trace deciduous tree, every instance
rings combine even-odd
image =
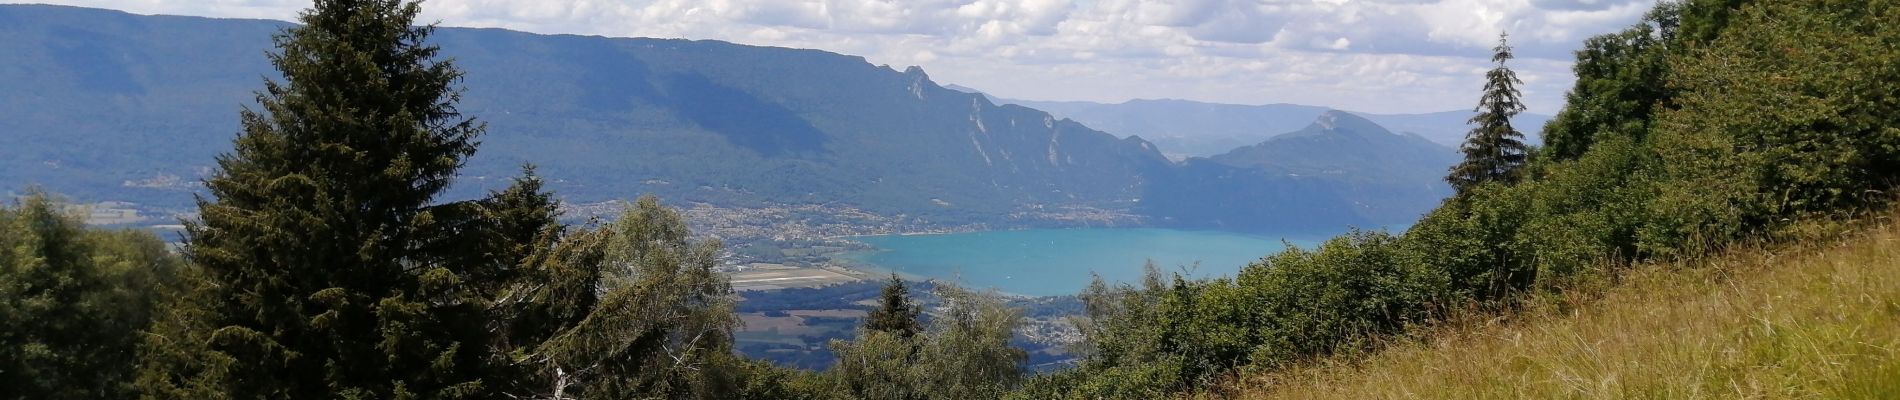
[[[67,213],[59,203],[42,194],[32,194],[10,207],[0,204],[0,399],[67,399],[130,398],[139,333],[152,317],[154,305],[171,285],[179,263],[152,233],[87,229],[79,219]]]

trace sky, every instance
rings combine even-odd
[[[1570,71],[1573,51],[1589,36],[1617,31],[1637,21],[1656,0],[426,0],[423,19],[445,26],[503,28],[537,33],[725,40],[745,44],[819,49],[864,57],[874,64],[923,67],[939,84],[959,84],[1005,98],[1118,102],[1139,98],[1166,98],[1241,104],[1293,103],[1381,113],[1433,112],[1471,108],[1476,103],[1499,33],[1508,32],[1519,57],[1509,64],[1523,78],[1525,99],[1532,112],[1555,113],[1573,80]],[[134,13],[293,20],[310,0],[2,0],[117,9]]]

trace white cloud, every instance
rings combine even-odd
[[[534,32],[727,40],[750,44],[813,48],[864,56],[875,63],[924,66],[937,80],[985,89],[1006,97],[1108,101],[1161,97],[1244,103],[1290,102],[1381,112],[1419,112],[1466,108],[1473,100],[1498,32],[1509,30],[1522,58],[1513,64],[1527,81],[1526,94],[1534,112],[1554,112],[1570,82],[1569,53],[1587,36],[1613,31],[1634,22],[1656,0],[426,0],[424,17],[451,26],[500,27]],[[309,0],[23,0],[119,9],[137,13],[291,19]]]

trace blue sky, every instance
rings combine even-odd
[[[1655,0],[735,0],[427,0],[424,18],[446,26],[497,27],[529,32],[726,40],[739,43],[820,49],[862,56],[877,64],[924,67],[939,83],[956,83],[1010,98],[1117,102],[1135,98],[1172,98],[1243,104],[1296,103],[1375,112],[1426,112],[1471,108],[1498,33],[1509,30],[1521,57],[1512,64],[1526,82],[1526,99],[1533,112],[1554,113],[1570,83],[1570,54],[1585,37],[1617,30],[1637,21]],[[309,0],[2,0],[109,8],[137,13],[290,20]]]

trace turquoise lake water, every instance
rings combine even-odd
[[[847,254],[851,260],[914,277],[953,281],[972,288],[994,288],[1006,293],[1037,296],[1075,294],[1090,283],[1093,272],[1112,282],[1136,282],[1141,278],[1144,264],[1151,259],[1166,272],[1183,271],[1182,267],[1191,266],[1188,272],[1197,277],[1231,276],[1246,264],[1286,248],[1282,240],[1307,249],[1329,234],[1271,236],[1212,231],[1191,231],[1164,229],[1050,229],[1046,230],[998,231],[950,234],[869,236],[854,238],[880,250]]]

